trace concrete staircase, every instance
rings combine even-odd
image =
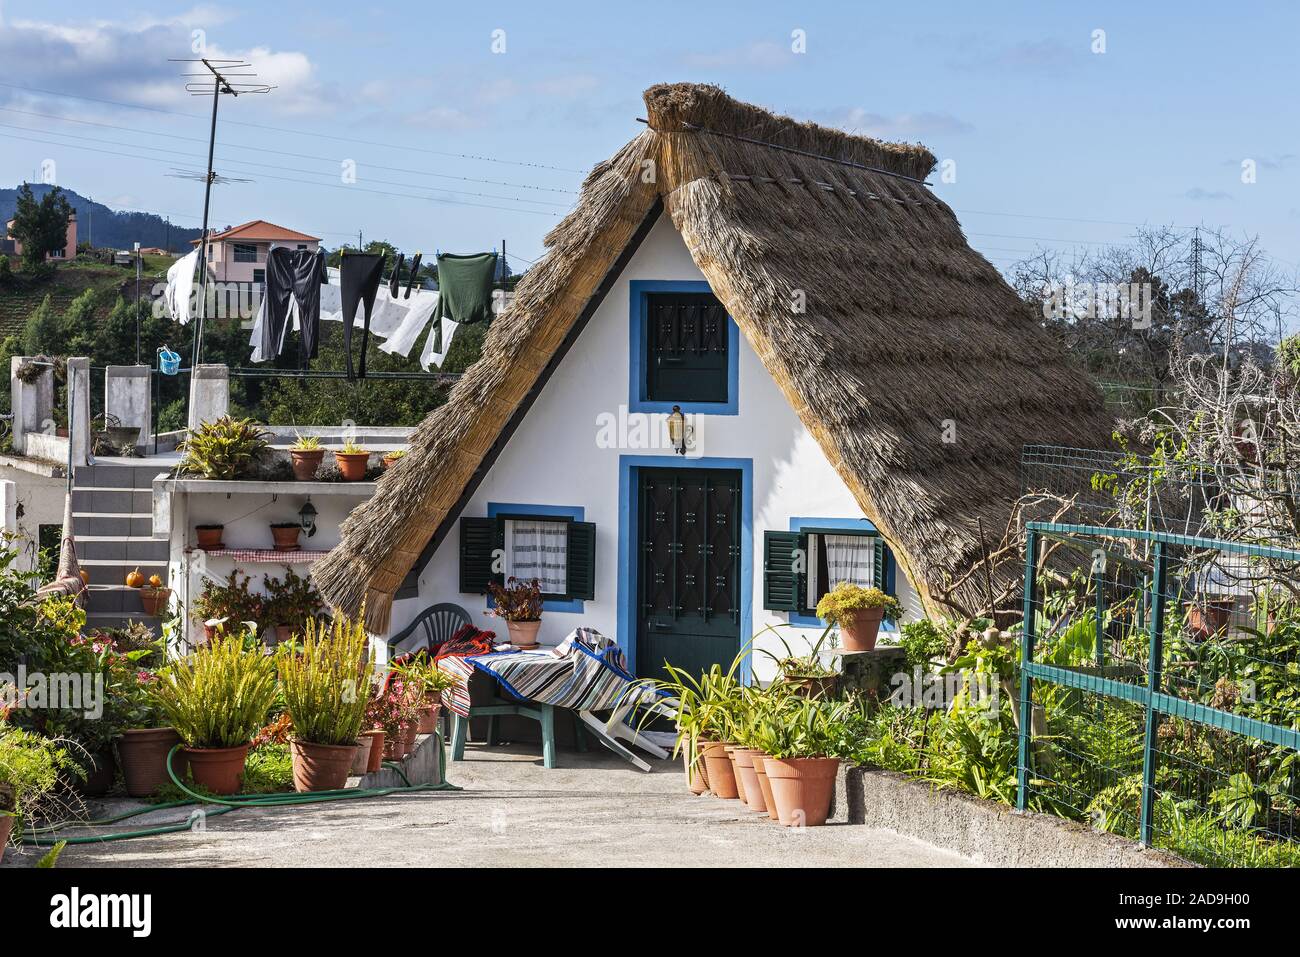
[[[140,465],[100,464],[79,467],[75,472],[73,490],[73,520],[80,565],[89,574],[88,626],[117,629],[133,621],[143,622],[160,635],[160,620],[143,614],[138,591],[125,585],[126,575],[137,567],[146,579],[156,573],[166,581],[169,542],[152,538],[152,481],[164,468],[142,461]]]

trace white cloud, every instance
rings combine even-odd
[[[155,107],[190,107],[183,74],[194,71],[194,65],[169,62],[169,58],[194,57],[195,31],[203,31],[204,54],[213,57],[251,60],[260,80],[278,86],[270,106],[277,111],[295,113],[324,109],[314,67],[306,53],[274,50],[264,47],[221,47],[212,31],[228,18],[218,7],[199,6],[164,18],[152,17],[113,21],[90,19],[62,24],[33,19],[11,20],[0,33],[0,63],[4,64],[6,77],[24,87]],[[32,100],[9,88],[0,88],[0,98]]]
[[[769,69],[790,66],[794,60],[794,55],[789,47],[770,41],[756,41],[743,46],[713,52],[688,54],[683,57],[684,64],[689,67],[699,69],[732,69],[736,68]]]

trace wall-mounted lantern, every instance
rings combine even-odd
[[[316,523],[317,511],[308,499],[299,511],[300,525],[302,530],[308,538],[312,537],[316,532]]]

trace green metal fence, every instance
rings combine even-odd
[[[1300,551],[1187,536],[1084,525],[1029,523],[1027,535],[1019,697],[1018,806],[1063,814],[1211,865],[1300,866],[1300,798]]]

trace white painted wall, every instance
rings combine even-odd
[[[23,469],[0,465],[0,481],[12,482],[11,494],[14,500],[14,539],[7,545],[19,551],[18,565],[24,569],[35,568],[39,525],[63,525],[66,483],[64,479],[38,475]],[[16,516],[17,505],[21,505],[22,518]]]
[[[543,644],[555,644],[577,625],[593,627],[627,647],[627,636],[617,635],[618,606],[627,598],[618,594],[619,454],[660,454],[669,468],[679,459],[670,449],[599,448],[596,424],[601,413],[616,415],[629,397],[629,281],[704,279],[666,215],[653,228],[497,460],[462,515],[486,516],[488,501],[585,507],[585,518],[597,527],[597,576],[594,600],[586,602],[582,613],[545,612],[540,635]],[[755,632],[768,623],[785,623],[787,614],[763,611],[762,539],[764,530],[788,530],[790,517],[854,518],[862,515],[851,494],[796,415],[742,334],[739,361],[739,416],[702,416],[700,453],[707,458],[753,458],[753,621]],[[472,612],[478,625],[505,635],[504,623],[487,616],[485,597],[458,593],[458,531],[454,529],[420,575],[420,597],[394,603],[392,633],[397,631],[427,605],[446,600],[460,604]],[[795,648],[821,630],[782,628],[781,633]],[[755,675],[764,681],[775,673],[774,663],[763,654],[754,655]],[[899,596],[911,607],[917,600],[899,570]],[[756,647],[780,648],[770,635]]]

